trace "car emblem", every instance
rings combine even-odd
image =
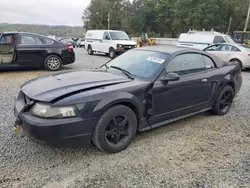
[[[131,46],[128,47],[131,48]]]

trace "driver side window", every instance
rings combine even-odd
[[[110,37],[108,32],[105,32],[103,38],[105,40],[110,40]]]
[[[220,51],[222,46],[223,45],[214,45],[209,47],[204,51]]]
[[[1,37],[0,44],[11,44],[13,41],[13,35],[4,35]]]
[[[201,55],[199,54],[191,53],[187,53],[189,54],[182,54],[176,57],[169,62],[166,68],[168,73],[171,72],[172,72],[176,73],[180,75],[184,75],[199,72],[201,72],[205,70],[205,66]]]

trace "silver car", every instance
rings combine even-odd
[[[240,64],[243,70],[245,68],[250,68],[250,47],[245,45],[234,43],[235,44],[221,43],[223,44],[218,44],[212,45],[204,49],[203,51],[206,51],[223,60],[227,62],[236,62]]]

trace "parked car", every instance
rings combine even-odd
[[[76,46],[79,47],[85,47],[85,38],[79,38],[76,43]]]
[[[55,71],[60,70],[61,66],[69,64],[74,63],[75,59],[75,54],[72,47],[68,45],[44,36],[31,33],[17,32],[5,32],[0,35],[0,70],[2,66],[3,67],[28,67],[45,68],[50,71]]]
[[[76,47],[76,43],[70,38],[65,38],[67,39],[62,39],[64,40],[60,41],[66,44],[71,45],[74,49]]]
[[[122,31],[110,30],[90,30],[86,32],[85,41],[85,48],[88,52],[89,55],[93,55],[94,52],[98,52],[105,53],[111,58],[113,58],[117,55],[119,55],[127,51],[136,47],[136,42],[130,40],[130,39],[126,33]]]
[[[170,48],[164,49],[153,47],[151,48],[139,48],[131,50],[106,63],[99,69],[91,71],[70,71],[54,75],[48,75],[29,81],[23,85],[15,102],[16,130],[20,127],[30,135],[35,138],[56,147],[85,147],[90,145],[91,141],[102,151],[113,153],[119,152],[129,146],[137,132],[147,131],[196,114],[210,110],[215,114],[223,115],[228,112],[236,95],[240,90],[242,82],[241,70],[239,64],[225,63],[207,52],[190,49]]]
[[[236,44],[218,44],[210,46],[204,49],[204,51],[206,51],[218,57],[224,61],[231,62],[236,62],[240,64],[241,68],[250,68],[250,47],[246,45],[238,44],[234,43]]]
[[[202,50],[206,47],[207,47],[213,44],[222,43],[235,43],[233,39],[228,35],[223,34],[218,32],[210,31],[190,31],[187,33],[182,33],[179,38],[178,41],[177,46],[182,47],[188,47],[197,49]]]

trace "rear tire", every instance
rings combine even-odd
[[[240,66],[242,70],[243,68],[243,66],[241,61],[237,59],[233,59],[229,61],[233,63],[238,63]]]
[[[113,107],[112,107],[102,114],[98,121],[94,131],[92,140],[93,142],[99,149],[108,153],[116,153],[121,151],[125,149],[129,146],[136,134],[137,130],[137,119],[135,113],[129,108],[123,105],[118,105]]]
[[[218,95],[215,103],[212,109],[212,112],[215,114],[219,115],[223,115],[227,114],[230,109],[232,105],[235,94],[233,88],[231,86],[227,85],[222,89]]]
[[[89,55],[93,55],[93,51],[91,46],[89,44],[88,49],[88,53]]]
[[[45,66],[46,70],[51,71],[57,71],[61,68],[62,64],[62,61],[60,57],[56,55],[51,55],[47,57],[44,62],[44,68]]]

